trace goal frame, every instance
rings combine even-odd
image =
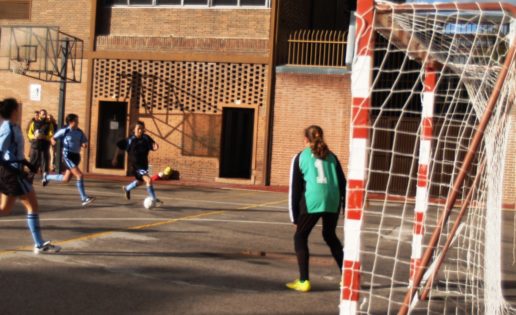
[[[357,5],[356,52],[353,65],[352,82],[352,102],[351,137],[348,179],[348,192],[346,198],[346,212],[344,230],[345,249],[341,285],[340,315],[353,315],[357,313],[359,300],[361,263],[360,259],[361,237],[365,200],[368,157],[367,146],[369,140],[370,117],[372,105],[371,99],[373,79],[374,31],[375,19],[388,18],[392,12],[439,11],[495,11],[504,12],[516,19],[516,6],[506,3],[437,3],[433,4],[415,3],[406,4],[383,3],[375,4],[374,0],[360,0]],[[495,108],[505,79],[516,55],[516,33],[507,53],[505,62],[501,69],[492,93],[489,98],[484,114],[480,119],[460,170],[446,199],[444,209],[420,262],[420,268],[416,269],[398,314],[403,315],[408,313],[414,296],[417,292],[434,251],[440,235],[458,199],[461,188],[480,145],[485,131]],[[430,66],[436,63],[425,51],[411,57],[422,61]],[[401,30],[399,34],[392,34],[407,46],[415,43],[407,41],[408,35]],[[514,101],[508,105],[510,111]]]

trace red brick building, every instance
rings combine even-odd
[[[291,157],[302,148],[302,129],[311,123],[324,126],[329,145],[346,165],[348,160],[350,107],[350,70],[346,65],[346,32],[349,22],[349,11],[353,9],[352,1],[332,0],[89,0],[64,1],[32,0],[0,0],[0,25],[26,25],[53,26],[84,41],[84,52],[81,83],[67,84],[66,111],[81,115],[81,125],[90,137],[90,148],[85,154],[85,167],[88,172],[106,174],[127,174],[127,165],[112,167],[113,142],[130,132],[130,125],[137,120],[144,120],[149,131],[162,148],[151,155],[151,164],[155,170],[170,165],[179,172],[182,179],[209,182],[217,181],[261,185],[287,185]],[[29,101],[28,86],[36,80],[7,72],[0,72],[0,97],[13,96],[23,101],[22,126],[29,122],[34,110],[44,108],[56,114],[59,84],[42,82],[42,97],[40,102]],[[296,46],[296,39],[329,41],[338,53],[324,55],[332,60],[308,60]],[[514,204],[516,187],[516,154],[508,154],[505,203]],[[516,143],[513,136],[510,147],[513,153]]]

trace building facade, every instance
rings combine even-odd
[[[84,40],[81,82],[68,84],[65,111],[80,114],[81,126],[90,138],[90,148],[84,153],[85,169],[89,173],[126,175],[129,171],[124,159],[113,165],[114,145],[117,139],[129,135],[132,123],[143,120],[149,133],[160,144],[160,150],[151,154],[152,169],[157,170],[169,165],[178,171],[181,180],[283,186],[287,186],[291,157],[303,147],[302,129],[311,124],[319,124],[324,127],[328,144],[346,166],[349,152],[349,123],[351,115],[351,74],[346,62],[346,33],[355,2],[340,0],[80,0],[72,1],[26,0],[0,0],[0,25],[58,26],[59,30]],[[34,111],[44,107],[55,114],[58,108],[59,84],[43,82],[8,72],[1,72],[0,97],[13,96],[23,101],[22,127],[29,122]],[[516,188],[516,154],[509,153],[506,165],[505,204],[514,205]],[[336,53],[321,54],[326,60],[309,60],[297,44],[302,41],[321,42],[331,46]],[[29,101],[28,86],[36,81],[42,85],[41,102]],[[515,152],[515,141],[512,137],[510,151]]]

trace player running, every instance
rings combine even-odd
[[[88,139],[80,128],[78,128],[79,122],[79,117],[75,114],[69,114],[66,118],[66,122],[67,126],[56,132],[51,141],[53,146],[55,146],[57,140],[62,140],[63,148],[63,160],[67,168],[64,175],[58,174],[44,176],[42,180],[43,186],[47,186],[50,181],[64,182],[68,183],[73,174],[77,180],[76,185],[80,195],[82,206],[85,206],[93,202],[95,198],[87,195],[85,191],[83,176],[83,174],[79,167],[81,156],[80,157],[81,148],[87,148]]]
[[[335,232],[340,212],[346,192],[346,180],[340,164],[337,158],[329,149],[323,138],[323,130],[318,126],[309,126],[305,131],[305,142],[306,148],[294,157],[291,168],[291,175],[289,208],[291,221],[296,225],[296,231],[294,236],[295,250],[298,262],[300,275],[299,279],[286,285],[290,289],[302,292],[307,292],[311,290],[311,285],[309,279],[309,259],[308,238],[312,230],[321,217],[323,226],[322,231],[324,240],[330,248],[333,256],[340,270],[342,270],[343,252],[343,247]]]
[[[134,173],[135,180],[127,186],[122,186],[122,189],[127,200],[131,200],[131,191],[141,184],[144,181],[146,185],[148,194],[155,202],[159,206],[163,204],[157,197],[153,185],[153,181],[149,173],[149,163],[148,156],[150,151],[155,151],[159,149],[158,145],[149,135],[145,134],[145,124],[141,121],[137,121],[133,128],[133,134],[127,139],[120,140],[117,144],[117,148],[112,163],[116,166],[119,154],[122,150],[127,151],[130,164]]]
[[[9,215],[17,198],[21,198],[20,199],[27,212],[27,224],[34,241],[34,253],[56,253],[60,251],[61,247],[54,245],[49,241],[44,241],[41,234],[41,230],[39,221],[37,197],[32,185],[24,172],[24,166],[30,166],[32,172],[37,170],[30,165],[24,157],[24,141],[21,128],[13,122],[18,121],[19,109],[19,104],[15,99],[7,98],[0,102],[0,116],[4,119],[0,126],[0,191],[1,195],[0,210],[0,215]]]

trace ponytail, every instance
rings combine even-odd
[[[313,125],[305,129],[305,137],[308,139],[312,153],[316,158],[321,159],[326,159],[329,153],[329,149],[327,144],[325,142],[323,136],[323,131],[321,127]]]

